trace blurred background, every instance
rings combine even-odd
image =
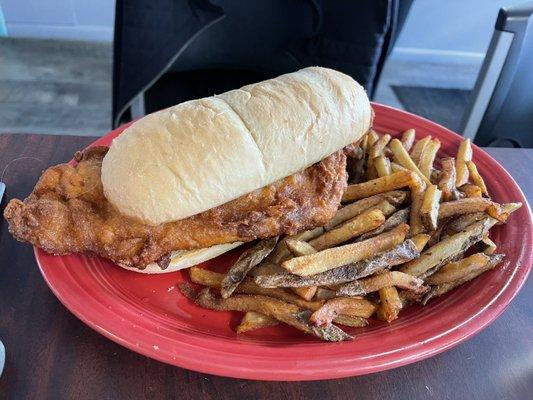
[[[532,29],[529,23],[533,4],[510,0],[364,0],[352,1],[330,0],[243,1],[203,0],[0,0],[0,132],[63,134],[99,136],[124,121],[187,99],[213,94],[308,65],[330,66],[350,74],[365,86],[373,100],[421,115],[475,139],[480,145],[533,147],[533,72],[533,52]]]

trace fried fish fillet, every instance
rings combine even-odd
[[[16,239],[30,243],[50,253],[58,255],[80,252],[87,252],[102,256],[122,265],[142,269],[155,261],[163,268],[167,267],[170,251],[209,247],[213,245],[240,241],[244,242],[284,234],[293,234],[301,230],[323,225],[332,218],[338,207],[347,182],[346,158],[343,152],[339,151],[302,171],[229,202],[199,214],[178,221],[151,226],[123,215],[105,198],[100,176],[102,160],[108,149],[104,147],[94,147],[76,154],[77,165],[62,164],[49,168],[44,172],[30,196],[23,201],[16,199],[11,200],[4,211],[11,232]]]

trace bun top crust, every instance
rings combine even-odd
[[[221,94],[217,96],[186,102],[146,116],[133,124],[114,140],[102,163],[102,181],[106,197],[122,213],[152,225],[183,219],[217,206],[306,168],[345,146],[357,140],[370,128],[372,116],[370,104],[363,88],[350,77],[334,70],[316,67],[312,67]]]

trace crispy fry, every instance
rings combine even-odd
[[[352,337],[334,325],[331,324],[325,327],[318,327],[314,326],[309,323],[310,312],[302,309],[292,304],[280,300],[265,296],[259,295],[236,295],[225,299],[217,296],[211,292],[207,288],[201,292],[196,300],[196,304],[202,307],[215,310],[234,311],[239,311],[243,312],[254,311],[278,320],[294,327],[306,333],[311,334],[321,339],[329,341],[340,341],[352,339]]]
[[[391,229],[403,223],[407,223],[409,218],[410,208],[405,208],[394,213],[387,218],[385,222],[377,228],[370,231],[358,237],[355,242],[357,242],[368,239]]]
[[[382,155],[385,148],[391,139],[391,136],[388,134],[386,134],[382,136],[373,144],[368,153],[369,155],[369,159],[374,159],[379,156]]]
[[[230,268],[221,285],[221,294],[223,298],[229,297],[246,276],[250,270],[261,262],[273,250],[277,243],[278,237],[261,240],[259,243],[243,252],[235,264]]]
[[[336,296],[363,296],[381,289],[387,287],[393,286],[404,289],[419,291],[423,287],[424,281],[411,275],[403,273],[399,271],[391,271],[377,274],[367,278],[356,281],[350,282],[340,287],[336,292]]]
[[[317,286],[308,286],[310,287],[305,287],[291,288],[291,290],[303,299],[307,300],[308,301],[312,300],[315,295],[317,290]]]
[[[503,259],[503,255],[499,254],[499,255],[490,256],[490,261],[481,268],[473,271],[466,275],[462,278],[453,282],[446,283],[432,287],[430,291],[425,295],[422,301],[422,305],[426,305],[429,300],[433,298],[438,297],[467,282],[475,278],[485,272],[492,269]]]
[[[470,139],[466,139],[461,142],[458,150],[456,158],[456,186],[459,187],[468,182],[469,172],[467,167],[466,162],[472,160],[472,151]]]
[[[379,139],[379,135],[372,129],[371,128],[367,134],[368,139],[367,142],[367,152]]]
[[[425,190],[425,186],[421,181],[420,184],[411,186],[411,199],[410,222],[410,231],[409,235],[414,236],[420,233],[424,232],[425,229],[422,220],[422,216],[420,211],[423,203]]]
[[[318,251],[309,244],[309,243],[292,239],[287,239],[286,244],[287,248],[296,256],[301,256],[315,253]],[[294,292],[301,297],[306,300],[311,300],[315,295],[317,290],[317,286],[309,286],[307,287],[298,287],[292,288],[293,292]]]
[[[347,188],[343,196],[342,201],[344,202],[357,200],[383,193],[400,189],[410,186],[417,182],[416,174],[410,171],[401,171],[389,175],[362,183],[350,185]]]
[[[436,285],[453,282],[462,278],[473,271],[481,268],[490,261],[490,257],[482,253],[476,253],[468,257],[454,262],[448,263],[444,265],[436,272],[427,278],[425,282],[431,285]]]
[[[356,316],[342,315],[342,314],[337,316],[334,320],[335,323],[341,324],[345,326],[354,327],[364,327],[368,325],[368,320],[365,318]]]
[[[482,240],[481,242],[483,245],[484,246],[483,253],[487,255],[491,255],[494,254],[497,248],[496,244],[489,238],[488,233]]]
[[[481,189],[483,194],[487,196],[489,196],[488,190],[482,177],[479,173],[476,164],[472,161],[470,160],[465,162],[468,169],[470,177],[471,178],[473,183]]]
[[[426,136],[420,140],[415,143],[410,153],[411,159],[412,159],[414,163],[418,164],[419,161],[422,153],[424,149],[431,140],[431,136]]]
[[[378,175],[378,177],[389,176],[392,172],[389,159],[387,157],[383,156],[379,156],[375,158],[374,157],[373,163]]]
[[[311,323],[318,326],[326,326],[330,325],[334,318],[341,314],[346,315],[363,317],[364,318],[369,318],[376,311],[377,307],[375,304],[365,299],[337,297],[328,301],[319,309],[312,314],[310,318]]]
[[[418,166],[423,175],[429,179],[430,179],[432,174],[434,161],[437,153],[441,145],[440,141],[436,139],[432,139],[424,148],[421,154],[419,159]]]
[[[457,199],[456,194],[456,188],[455,183],[456,179],[455,158],[444,158],[441,160],[441,164],[442,172],[438,183],[438,187],[442,192],[442,197],[443,201],[448,201]]]
[[[401,224],[390,231],[364,241],[324,250],[317,253],[305,256],[297,257],[287,260],[282,263],[282,267],[294,274],[302,276],[307,276],[312,275],[368,258],[377,253],[389,250],[404,240],[409,228],[407,224]]]
[[[414,143],[415,139],[415,130],[413,129],[408,129],[402,133],[402,137],[401,140],[402,144],[406,151],[410,151]]]
[[[445,225],[444,229],[447,236],[452,235],[461,231],[465,229],[470,225],[485,218],[486,218],[486,213],[482,212],[476,212],[474,213],[469,213],[460,215],[455,217]]]
[[[255,277],[255,282],[259,285],[266,288],[285,287],[296,287],[316,285],[326,285],[344,283],[365,277],[393,266],[402,264],[419,256],[419,252],[414,243],[410,240],[406,240],[391,250],[377,254],[368,259],[330,270],[322,273],[307,277],[303,277],[292,274],[280,274]]]
[[[294,304],[302,308],[308,309],[313,311],[319,308],[322,304],[322,302],[316,301],[308,301],[301,298],[297,295],[287,290],[279,288],[266,288],[258,286],[253,280],[247,278],[237,287],[236,292],[241,293],[268,296],[282,300],[289,303]],[[191,281],[211,288],[220,289],[224,274],[222,274],[196,267],[190,267],[190,275]]]
[[[478,242],[497,221],[491,217],[487,217],[471,225],[464,230],[445,239],[423,252],[418,259],[406,263],[399,271],[418,277],[432,269],[436,269],[450,261],[453,258],[467,250],[470,246]]]
[[[266,261],[268,261],[277,264],[284,260],[286,258],[290,256],[290,252],[285,245],[285,241],[288,239],[292,239],[296,240],[307,241],[319,236],[325,231],[322,227],[317,227],[317,228],[310,230],[300,232],[294,235],[285,237],[285,238],[278,242],[277,246],[275,248],[267,258]]]
[[[428,242],[431,236],[427,234],[418,234],[410,238],[410,239],[414,244],[418,252],[422,252],[424,248]]]
[[[319,287],[318,288],[314,298],[317,300],[328,300],[336,297],[335,292],[336,291],[327,288]]]
[[[399,313],[403,307],[403,304],[399,296],[397,289],[393,286],[389,286],[379,290],[379,294],[381,303],[380,304],[377,311],[377,315],[378,319],[382,320],[389,323],[398,318]]]
[[[488,210],[488,209],[495,204],[491,200],[484,198],[463,198],[465,199],[454,200],[456,201],[445,202],[440,205],[438,218],[441,219],[451,217],[458,215],[479,212],[484,212]]]
[[[420,208],[420,214],[422,222],[428,231],[432,231],[437,229],[437,225],[439,213],[439,209],[441,196],[441,192],[436,185],[429,185],[425,191],[421,207]]]
[[[279,321],[274,318],[267,316],[263,314],[252,311],[248,311],[244,316],[239,324],[236,328],[236,333],[242,334],[243,333],[261,328],[266,327],[274,326],[279,324]]]
[[[389,146],[392,151],[394,155],[394,160],[399,164],[417,174],[426,184],[431,184],[430,180],[422,173],[418,167],[413,161],[406,150],[398,139],[394,139],[390,142]]]
[[[330,230],[342,223],[353,218],[372,207],[379,205],[384,200],[388,201],[392,205],[396,206],[404,202],[407,197],[407,192],[398,190],[377,194],[357,201],[347,205],[339,209],[336,214],[324,227],[326,230]]]
[[[482,196],[482,190],[479,186],[471,184],[463,184],[459,189],[466,197],[467,198],[481,198]]]
[[[383,213],[379,210],[368,210],[338,227],[327,232],[317,238],[310,241],[310,245],[319,251],[326,249],[345,242],[355,237],[374,229],[384,223],[385,217]]]
[[[399,164],[394,162],[390,162],[391,168],[391,172],[393,173],[405,171],[409,171],[408,169],[404,167]]]

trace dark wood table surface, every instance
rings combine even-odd
[[[533,286],[531,277],[510,306],[499,319],[473,338],[444,353],[423,361],[392,370],[360,377],[310,382],[266,382],[234,379],[207,375],[163,364],[128,350],[98,334],[74,317],[51,293],[38,271],[31,246],[17,242],[8,234],[6,222],[2,218],[0,226],[0,337],[6,348],[6,366],[0,381],[0,399],[147,399],[171,398],[214,399],[246,397],[276,399],[370,398],[383,399],[524,399],[533,397]],[[7,199],[27,196],[44,167],[70,159],[75,150],[82,149],[94,139],[86,137],[0,134],[0,171],[7,186]],[[531,203],[533,196],[533,150],[503,149],[486,149],[490,154],[503,164],[519,183]]]

